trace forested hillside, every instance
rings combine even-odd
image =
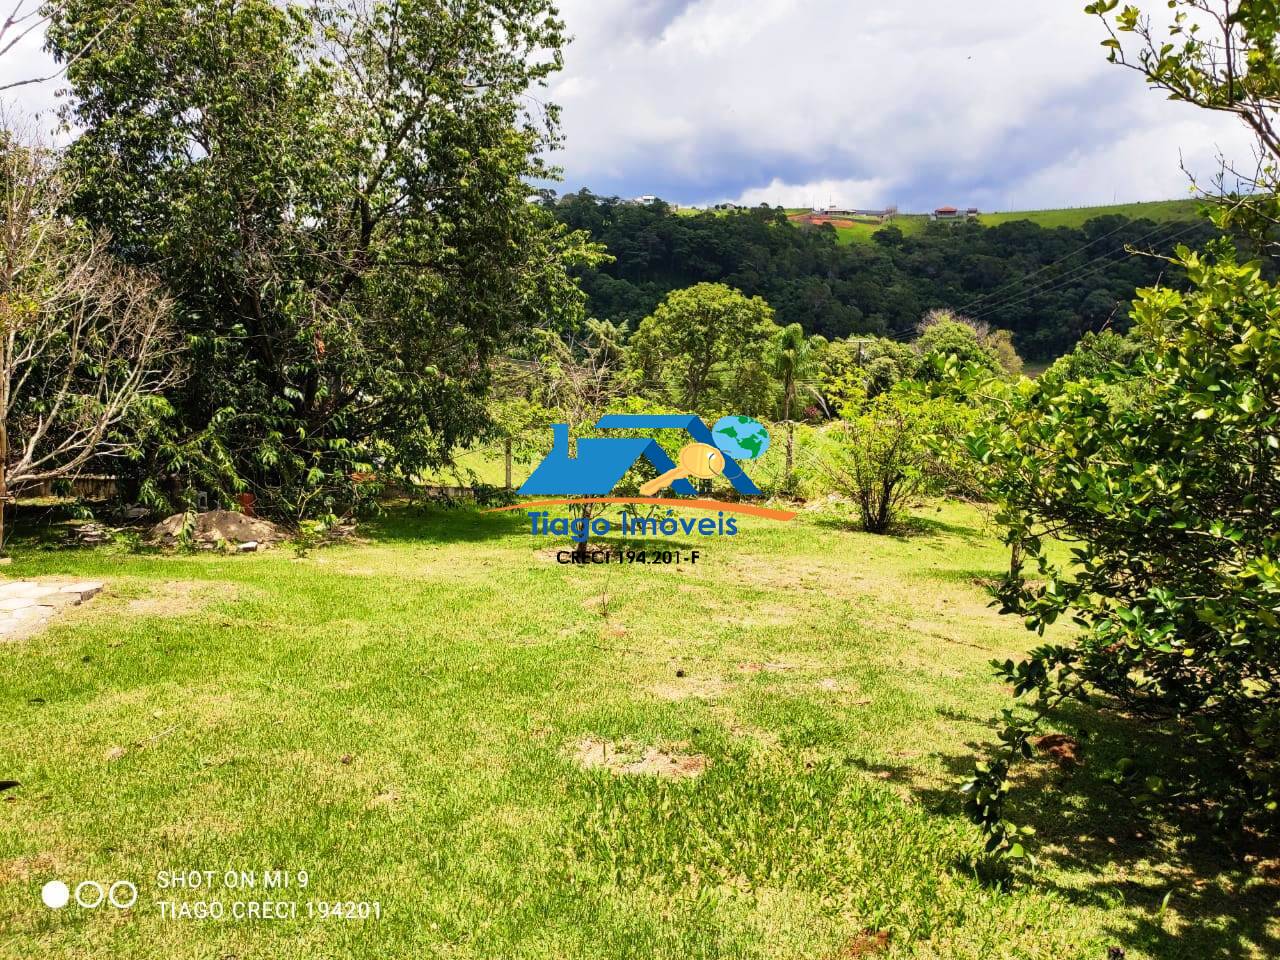
[[[1078,227],[1046,228],[1025,220],[989,226],[970,223],[932,223],[910,237],[890,225],[876,233],[872,244],[838,245],[834,229],[793,226],[782,210],[761,208],[730,215],[676,216],[666,205],[635,206],[581,192],[548,204],[562,223],[589,231],[616,260],[582,274],[594,316],[633,325],[651,312],[666,292],[702,281],[719,281],[770,302],[782,324],[799,323],[808,331],[832,338],[864,333],[896,337],[907,335],[930,308],[950,308],[1012,332],[1020,353],[1031,360],[1048,360],[1065,352],[1087,331],[1126,326],[1127,305],[1135,289],[1159,282],[1182,284],[1163,258],[1132,251],[1168,255],[1179,242],[1197,248],[1216,233],[1211,223],[1201,220],[1155,222],[1115,215],[1097,217]]]

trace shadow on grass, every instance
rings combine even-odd
[[[1063,768],[1043,756],[1015,765],[1007,809],[1013,821],[1035,827],[1036,855],[1047,869],[1025,882],[1053,891],[1069,902],[1106,911],[1108,934],[1117,945],[1155,957],[1211,960],[1255,956],[1280,956],[1280,940],[1273,921],[1280,911],[1280,877],[1259,875],[1258,863],[1278,864],[1280,842],[1258,838],[1228,839],[1216,833],[1204,813],[1140,807],[1130,799],[1129,788],[1117,784],[1114,772],[1122,757],[1135,756],[1143,768],[1137,779],[1156,774],[1175,784],[1182,781],[1188,761],[1182,737],[1127,717],[1074,706],[1059,711],[1044,730],[1067,733],[1081,741],[1081,764]],[[922,782],[917,769],[905,766],[859,763],[867,771],[906,783],[926,808],[937,815],[962,816],[963,797],[955,787]],[[975,757],[989,750],[988,744],[968,744],[973,753],[936,755],[951,784],[970,777]],[[1007,882],[1008,873],[997,864],[963,861],[955,868],[996,886]],[[1182,920],[1166,927],[1163,914],[1167,895],[1167,908]]]
[[[912,515],[903,521],[900,529],[894,532],[902,538],[930,537],[958,539],[968,544],[989,544],[993,539],[992,531],[984,528],[983,524],[963,524],[950,522],[925,515]]]
[[[361,535],[382,543],[411,543],[436,544],[479,542],[506,537],[529,531],[529,521],[523,512],[489,513],[470,504],[451,506],[440,504],[411,505],[393,504],[384,508],[382,513],[361,521]]]
[[[380,515],[361,522],[361,535],[384,544],[406,543],[429,544],[468,543],[526,535],[532,548],[572,550],[575,544],[568,536],[532,534],[528,515],[520,511],[488,513],[471,505],[447,506],[438,504],[412,505],[399,504],[386,508]],[[706,549],[706,542],[675,538],[635,539],[615,535],[592,536],[589,541],[590,551],[609,550],[615,552],[645,552],[651,557],[655,553],[680,551],[684,553]],[[615,522],[617,516],[605,515]]]
[[[30,550],[78,549],[78,545],[73,545],[68,542],[76,524],[85,518],[74,501],[52,498],[46,502],[28,501],[15,503],[7,509],[5,547]]]
[[[889,531],[880,535],[900,542],[936,538],[957,539],[968,545],[989,544],[994,537],[979,524],[963,524],[946,521],[927,516],[909,515],[893,524]],[[865,533],[860,516],[855,510],[846,513],[820,512],[809,513],[809,522],[818,527],[844,532]]]

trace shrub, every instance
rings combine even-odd
[[[845,419],[827,428],[825,453],[821,455],[821,469],[830,488],[854,501],[860,512],[863,529],[872,533],[887,533],[900,518],[909,499],[929,488],[940,476],[935,431],[943,410],[954,406],[949,401],[927,398],[917,389],[901,387],[857,406],[846,408]]]
[[[1028,583],[1016,569],[996,592],[1005,612],[1020,614],[1038,632],[1068,613],[1088,630],[1069,643],[1043,645],[1022,662],[998,664],[996,669],[1035,710],[1026,720],[1006,711],[1002,754],[967,783],[970,816],[985,829],[990,850],[1023,851],[1003,806],[1010,762],[1032,753],[1029,737],[1045,712],[1068,699],[1095,701],[1098,693],[1137,717],[1181,734],[1197,764],[1180,783],[1166,783],[1134,757],[1124,764],[1125,778],[1143,800],[1201,804],[1226,827],[1249,819],[1273,822],[1280,799],[1280,289],[1263,280],[1256,265],[1238,265],[1229,247],[1217,244],[1207,258],[1179,249],[1192,290],[1141,290],[1133,312],[1142,353],[1129,365],[1103,364],[1094,377],[1059,385],[989,384],[1006,406],[1005,422],[990,424],[971,438],[972,449],[991,469],[1009,538],[1039,570],[1037,584]],[[1043,547],[1050,536],[1075,543],[1069,571],[1049,562]]]
[[[1022,366],[1008,336],[999,330],[994,332],[985,324],[943,311],[931,311],[920,324],[920,334],[913,346],[921,359],[918,375],[921,380],[940,379],[947,360],[952,357],[961,365],[975,365],[992,373],[1016,373]]]
[[[1127,366],[1135,360],[1140,347],[1134,340],[1108,330],[1097,333],[1087,332],[1071,352],[1057,359],[1040,378],[1042,388],[1058,389],[1074,380],[1098,378],[1107,373],[1110,367],[1117,365]]]

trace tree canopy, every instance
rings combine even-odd
[[[68,120],[83,128],[68,156],[80,186],[73,210],[111,234],[118,257],[156,270],[176,297],[175,317],[188,343],[192,374],[174,400],[177,416],[166,465],[215,490],[251,483],[266,507],[295,514],[353,497],[349,474],[377,465],[385,473],[408,472],[440,461],[486,424],[482,398],[492,358],[523,329],[576,316],[582,300],[564,270],[569,260],[590,261],[591,253],[527,199],[527,180],[549,175],[540,157],[558,138],[556,108],[531,112],[526,94],[558,69],[565,32],[553,6],[541,0],[500,0],[482,4],[421,0],[368,4],[351,0],[299,3],[240,0],[194,5],[172,0],[138,0],[124,17],[109,0],[60,0],[51,5],[50,46],[68,65]]]
[[[1217,233],[1207,219],[1159,224],[1112,215],[1092,219],[1081,228],[1045,228],[1026,220],[988,226],[970,223],[936,223],[909,237],[889,224],[875,235],[878,243],[841,246],[832,227],[797,227],[781,209],[763,207],[732,214],[676,215],[663,203],[641,206],[579,192],[546,204],[563,224],[586,231],[614,255],[615,262],[580,272],[592,315],[635,326],[669,291],[701,282],[720,282],[768,301],[781,324],[800,323],[806,332],[834,339],[856,334],[906,336],[931,308],[951,309],[1010,332],[1019,355],[1045,361],[1068,352],[1084,332],[1127,324],[1127,306],[1136,288],[1153,284],[1167,271],[1165,261],[1135,253],[1141,249],[1169,255],[1177,242],[1199,245]]]

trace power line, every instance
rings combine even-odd
[[[968,316],[975,320],[987,317],[1005,308],[1022,302],[1039,293],[1046,293],[1060,288],[1082,277],[1086,274],[1097,273],[1099,268],[1094,265],[1106,262],[1119,263],[1110,259],[1112,255],[1107,253],[1088,261],[1055,278],[1049,278],[1026,289],[1019,294],[988,305],[984,309]],[[1169,239],[1175,240],[1199,228],[1201,224],[1195,223],[1173,234]],[[1164,228],[1157,228],[1132,242],[1137,243],[1152,236]],[[1137,254],[1127,253],[1124,259]]]
[[[1024,284],[1033,277],[1076,256],[1092,246],[1115,235],[1131,225],[1132,221],[1127,220],[1113,230],[1094,239],[1060,257],[1021,277],[1014,278],[983,295],[966,305],[965,310],[971,310],[984,301],[1001,295],[1001,290],[1007,287],[1016,287],[1020,284]]]

